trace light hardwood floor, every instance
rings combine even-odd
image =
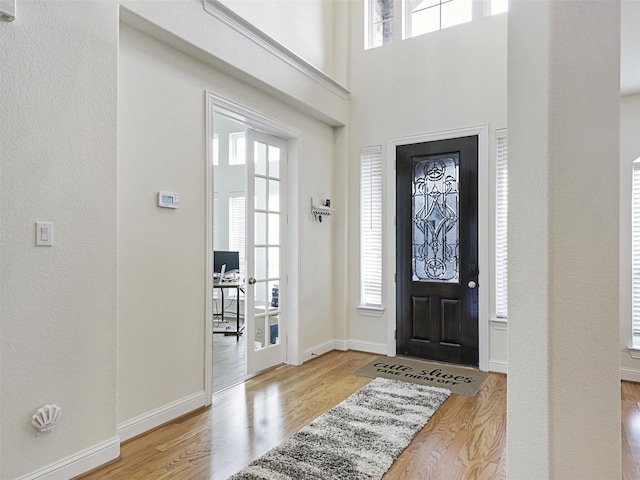
[[[214,480],[225,479],[302,427],[323,412],[332,407],[366,384],[370,379],[350,374],[377,356],[359,352],[340,352],[334,351],[297,367],[284,366],[215,395],[212,407],[188,415],[122,445],[121,459],[80,478],[84,480],[147,479]],[[436,413],[384,476],[384,480],[428,479],[435,480],[497,480],[506,478],[505,448],[506,432],[506,376],[492,373],[475,397],[452,395]],[[640,401],[640,385],[622,381],[622,431],[624,480],[640,480],[640,412],[636,402]]]
[[[244,373],[245,369],[245,349],[246,335],[241,335],[238,340],[235,335],[228,336],[221,334],[213,334],[213,389],[214,393],[219,392],[229,387],[240,383],[247,378]],[[230,323],[233,330],[235,330],[235,319]]]

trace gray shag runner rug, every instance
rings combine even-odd
[[[301,430],[233,476],[229,480],[362,480],[380,479],[415,436],[450,395],[449,390],[382,378],[377,378],[333,408],[324,413]]]

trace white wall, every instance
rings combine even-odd
[[[621,362],[623,377],[630,380],[640,381],[640,360],[632,358],[628,352],[628,347],[632,345],[632,304],[631,283],[632,270],[631,257],[632,253],[631,240],[631,227],[632,217],[631,210],[632,188],[632,162],[640,157],[640,137],[638,133],[640,129],[640,94],[621,97],[620,112],[620,340]]]
[[[119,198],[118,213],[119,274],[118,279],[119,318],[118,327],[118,418],[121,422],[202,390],[204,349],[203,332],[205,297],[204,153],[203,88],[183,81],[190,62],[182,55],[162,56],[174,52],[143,36],[135,37],[128,27],[120,26],[119,133],[120,143],[118,165]],[[180,193],[180,207],[174,210],[157,208],[156,195],[161,190]]]
[[[494,206],[495,176],[495,129],[506,128],[506,39],[507,15],[480,18],[472,22],[411,39],[399,40],[399,33],[393,44],[363,51],[363,2],[352,2],[351,7],[351,85],[352,93],[350,161],[349,179],[350,227],[349,263],[352,274],[349,279],[349,307],[348,311],[350,340],[359,345],[385,349],[387,340],[386,314],[381,318],[358,315],[359,300],[359,149],[364,146],[382,145],[385,164],[387,156],[386,147],[387,139],[485,124],[489,125],[489,206]],[[506,331],[492,327],[490,331],[490,363],[501,368],[506,362]],[[493,208],[490,208],[489,245],[493,245]],[[493,278],[494,260],[492,254],[488,265],[480,265]],[[394,212],[387,211],[385,230],[393,227]],[[389,255],[389,245],[384,247],[383,256]],[[385,304],[386,310],[395,309],[395,305]],[[491,289],[490,298],[494,295],[492,286],[486,286]],[[385,277],[394,273],[384,271]],[[386,179],[393,184],[396,179]],[[396,22],[397,32],[400,24]]]
[[[122,423],[168,403],[203,391],[205,276],[205,182],[205,90],[209,90],[304,131],[300,163],[301,241],[301,314],[302,350],[334,338],[332,304],[329,300],[331,287],[332,227],[330,222],[315,223],[306,207],[311,196],[328,196],[333,169],[333,128],[309,117],[240,82],[235,79],[123,24],[120,39],[120,135],[121,143],[119,163],[120,196],[119,211],[119,307],[118,420]],[[153,195],[161,188],[181,193],[180,208],[172,211],[156,208]]]
[[[324,72],[335,77],[334,66],[334,32],[333,28],[334,16],[334,2],[326,0],[283,0],[275,1],[253,0],[220,0],[223,4],[273,38]]]
[[[0,117],[2,225],[0,321],[1,409],[0,478],[11,480],[91,447],[116,440],[116,263],[117,49],[118,5],[111,2],[19,2],[16,22],[0,24],[1,86]],[[63,408],[63,416],[52,433],[37,437],[29,422],[36,409],[50,402]],[[54,222],[53,247],[35,247],[35,221]],[[119,453],[116,441],[111,448],[112,457]]]

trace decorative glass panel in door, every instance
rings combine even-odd
[[[254,130],[248,130],[247,139],[247,154],[248,191],[247,211],[248,218],[253,218],[253,222],[247,222],[247,274],[248,280],[246,302],[246,323],[247,373],[251,374],[286,362],[286,309],[284,304],[286,300],[285,267],[284,263],[286,216],[285,184],[283,174],[286,170],[286,141]]]
[[[412,262],[412,280],[424,282],[459,282],[459,227],[458,153],[443,156],[439,155],[427,156],[416,161],[413,170],[412,215],[412,245],[413,249]]]

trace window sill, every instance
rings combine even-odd
[[[493,327],[497,330],[506,331],[508,328],[508,322],[506,318],[494,318],[492,319],[491,320],[491,326]]]
[[[628,346],[628,351],[631,357],[635,359],[640,359],[640,346],[630,346],[629,348]]]
[[[381,317],[384,315],[384,311],[385,311],[384,307],[364,306],[358,306],[357,308],[359,313],[363,316],[376,317]]]

